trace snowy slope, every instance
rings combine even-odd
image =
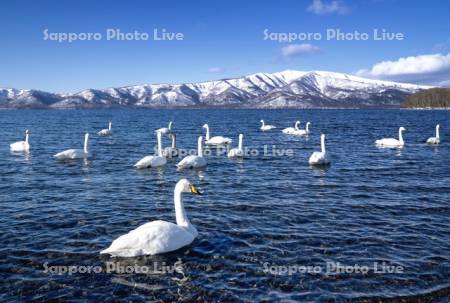
[[[33,90],[0,89],[0,107],[25,108],[39,107],[44,108],[91,108],[114,107],[235,107],[276,108],[292,107],[296,108],[315,107],[372,107],[399,106],[406,96],[421,89],[426,89],[431,87],[385,81],[373,80],[340,73],[321,71],[313,71],[309,72],[290,70],[273,73],[258,73],[238,78],[218,80],[198,83],[176,84],[152,84],[102,89],[89,89],[73,94],[54,94]]]

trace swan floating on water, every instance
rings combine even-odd
[[[198,139],[198,148],[197,155],[189,155],[185,157],[176,165],[178,169],[183,169],[190,168],[192,169],[205,167],[207,164],[206,160],[203,156],[203,140],[201,136]]]
[[[234,148],[229,151],[228,153],[228,157],[231,158],[244,157],[243,142],[243,134],[240,134],[239,137],[239,141],[238,148]]]
[[[440,144],[440,139],[439,130],[440,126],[438,123],[436,126],[436,135],[435,137],[431,137],[427,139],[426,143],[432,145],[436,145]]]
[[[25,139],[24,141],[20,141],[10,144],[10,150],[13,152],[28,152],[30,149],[29,139],[29,135],[30,133],[28,129],[25,132]]]
[[[172,132],[172,126],[173,122],[171,120],[168,125],[168,127],[160,128],[155,131],[158,132],[162,134],[168,134]]]
[[[300,129],[294,132],[293,134],[296,135],[301,135],[299,136],[305,135],[309,135],[310,132],[309,127],[311,123],[309,122],[307,122],[306,125],[306,129]]]
[[[375,144],[380,147],[403,147],[405,143],[404,142],[402,134],[402,133],[407,130],[403,127],[400,127],[399,130],[399,138],[398,140],[394,138],[386,138],[380,139],[375,141]]]
[[[160,167],[165,165],[167,161],[165,157],[162,154],[162,137],[161,139],[162,134],[159,132],[157,132],[157,155],[154,155],[146,156],[137,162],[134,166],[135,167],[139,169],[141,169],[153,167]]]
[[[84,145],[84,149],[69,149],[61,152],[54,155],[55,158],[59,160],[70,160],[75,159],[88,158],[89,156],[88,143],[89,145],[89,133],[86,133],[85,136]]]
[[[294,125],[294,127],[288,127],[282,130],[283,133],[286,134],[292,134],[299,130],[300,121],[296,121]]]
[[[310,165],[326,165],[330,163],[331,161],[328,156],[325,147],[325,134],[321,134],[321,150],[320,152],[316,151],[310,156],[309,161],[308,161]]]
[[[108,129],[104,129],[100,130],[97,134],[100,136],[108,136],[112,135],[112,123],[110,120],[109,124]]]
[[[265,131],[266,131],[276,128],[276,126],[272,125],[266,125],[264,121],[265,120],[260,120],[261,124],[262,122],[262,127],[261,125],[260,130]]]
[[[210,132],[208,124],[204,124],[203,127],[204,128],[206,129],[206,134],[205,143],[209,145],[224,145],[232,143],[232,139],[228,138],[229,137],[218,136],[210,137]]]
[[[192,243],[197,236],[198,232],[195,227],[191,224],[186,214],[183,201],[183,193],[191,193],[201,195],[196,186],[186,179],[182,179],[175,185],[174,196],[174,202],[176,218],[176,224],[170,222],[159,220],[146,223],[114,240],[108,248],[100,252],[100,254],[109,254],[113,256],[126,257],[133,257],[143,255],[151,255],[160,254],[177,250]]]
[[[164,148],[162,154],[164,157],[169,158],[177,157],[178,155],[178,150],[176,147],[176,135],[175,133],[171,133],[171,137],[172,141],[171,142],[171,146],[169,147]]]

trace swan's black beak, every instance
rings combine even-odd
[[[197,187],[192,184],[190,186],[191,193],[199,195],[203,195],[202,194],[198,189]]]

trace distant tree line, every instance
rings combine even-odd
[[[409,95],[404,102],[404,106],[410,108],[450,108],[450,88],[430,88],[432,89],[422,90],[413,94]]]

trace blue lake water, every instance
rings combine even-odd
[[[37,110],[0,110],[0,281],[0,301],[90,300],[95,301],[249,301],[341,301],[450,302],[450,111],[376,110],[69,110],[65,111]],[[199,236],[189,247],[164,255],[117,259],[99,254],[112,240],[146,222],[159,219],[174,221],[173,192],[175,182],[186,176],[204,192],[203,196],[185,196],[185,205],[188,216],[199,232]],[[179,148],[196,148],[196,137],[202,133],[201,126],[207,121],[213,135],[225,135],[234,139],[233,146],[237,145],[237,134],[244,133],[244,146],[256,149],[260,154],[238,161],[214,154],[208,155],[208,167],[202,171],[176,171],[175,160],[169,160],[165,168],[139,171],[132,167],[143,156],[153,153],[155,141],[154,129],[167,126],[173,120]],[[90,132],[92,157],[88,161],[56,162],[51,155],[69,148],[82,148],[84,132]],[[310,154],[320,148],[320,132],[327,134],[327,148],[332,158],[332,166],[322,169],[312,168],[306,163]],[[383,137],[397,137],[399,125],[408,128],[404,135],[406,146],[402,149],[377,149],[373,141]],[[311,135],[307,138],[282,135],[280,130],[293,124],[296,120],[311,121]],[[30,155],[10,154],[9,144],[22,139],[27,128],[31,131],[30,140],[32,148]],[[51,266],[99,267],[101,272],[62,274],[47,269]],[[146,273],[106,271],[108,264],[157,269]],[[442,144],[437,147],[426,146],[423,142],[434,133],[437,122],[441,124]],[[293,151],[293,156],[264,155],[263,145]],[[113,137],[98,137],[95,133],[106,126],[109,120],[113,121]],[[275,131],[259,132],[260,118],[279,127]],[[347,266],[354,272],[326,270],[331,264]],[[301,270],[309,265],[316,271],[285,273],[286,268]],[[397,268],[393,273],[379,271],[382,264]],[[365,273],[357,270],[358,266],[371,269]],[[179,271],[164,270],[176,265]],[[166,137],[164,146],[171,142]]]

